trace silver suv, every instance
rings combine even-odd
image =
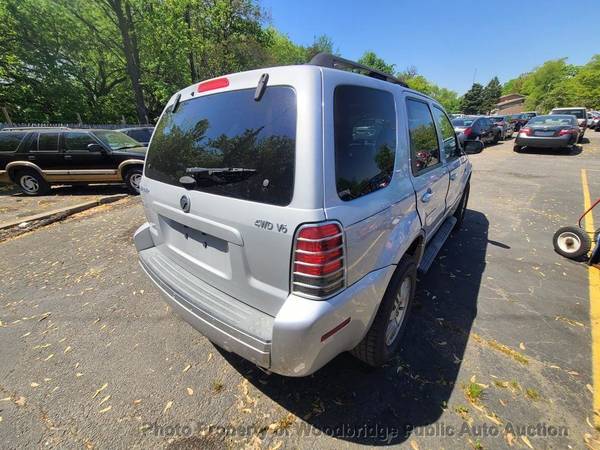
[[[382,365],[398,347],[415,292],[417,269],[426,271],[452,230],[461,225],[468,198],[471,166],[442,107],[432,99],[408,88],[400,80],[341,58],[320,54],[307,65],[279,67],[227,75],[185,88],[170,99],[155,129],[146,159],[141,191],[148,222],[137,230],[134,239],[142,267],[162,291],[176,312],[214,343],[276,373],[293,376],[309,375],[346,350],[371,365]]]

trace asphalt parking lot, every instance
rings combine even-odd
[[[3,447],[118,448],[127,447],[210,448],[336,448],[399,445],[414,449],[443,448],[597,448],[594,412],[593,348],[588,266],[559,257],[552,249],[552,235],[560,226],[574,224],[584,207],[584,190],[593,198],[600,196],[600,133],[588,132],[589,139],[577,151],[513,153],[511,141],[492,146],[471,157],[474,167],[470,201],[464,228],[447,243],[429,273],[420,279],[415,307],[400,354],[385,368],[374,370],[362,366],[349,355],[341,355],[310,378],[294,379],[268,374],[236,356],[220,350],[169,311],[160,294],[139,268],[131,236],[145,219],[139,198],[132,197],[93,209],[0,243],[0,441]]]

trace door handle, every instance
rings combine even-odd
[[[457,175],[456,173],[451,173],[449,177],[451,181],[455,180]]]
[[[68,160],[72,159],[72,155],[64,155],[64,159],[70,159]]]
[[[428,188],[426,192],[422,195],[421,200],[424,203],[428,203],[433,195],[431,188]]]
[[[33,155],[29,155],[28,158],[30,160],[34,160],[37,158]]]

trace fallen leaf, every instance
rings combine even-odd
[[[519,345],[519,347],[521,350],[525,350],[526,348],[523,342],[522,341]]]
[[[141,403],[142,400],[141,399],[137,399],[133,401],[133,404],[137,405],[137,404]]]
[[[593,388],[590,384],[586,384],[586,388],[593,394],[594,392]]]
[[[63,353],[65,353],[65,354],[72,350],[71,346],[67,346],[64,351]]]
[[[187,372],[191,367],[191,365],[189,364],[183,369],[183,373]]]
[[[97,390],[96,391],[92,398],[96,398],[100,392],[102,392],[107,386],[108,388],[108,383],[106,383],[103,385]]]
[[[278,441],[274,446],[269,447],[269,450],[277,450],[281,447],[283,443],[282,441]],[[1,416],[0,418],[1,420]]]
[[[28,332],[23,335],[20,337],[23,338],[29,336],[31,333],[32,332]]]
[[[164,414],[167,411],[172,407],[173,401],[168,401],[162,413]]]
[[[410,443],[411,448],[414,450],[419,450],[419,447],[416,441],[415,440],[411,440]]]
[[[213,354],[211,353],[209,353],[207,360],[207,362],[210,362],[211,358],[212,360]]]
[[[527,436],[521,435],[520,437],[523,442],[530,448],[533,449],[533,447],[530,442]]]
[[[191,395],[189,396],[193,395],[194,392],[193,389],[188,387],[187,390],[188,395]]]
[[[99,411],[99,413],[104,413],[109,411],[109,409],[110,411],[112,407],[110,404],[109,406]]]
[[[84,373],[78,372],[76,373],[76,377],[80,377],[84,375],[82,374]]]
[[[505,436],[505,438],[509,446],[514,446],[515,437],[514,436],[512,433],[507,433]]]
[[[47,358],[44,359],[44,361],[48,361],[49,360],[52,358],[53,358],[54,354],[50,354]]]
[[[98,406],[102,405],[104,403],[110,399],[111,395],[109,395],[105,396],[99,403]]]
[[[29,385],[34,388],[35,388],[39,386],[39,384],[35,382],[33,382]]]
[[[26,398],[22,396],[20,396],[16,401],[15,399],[14,403],[19,406],[24,406],[26,403]]]

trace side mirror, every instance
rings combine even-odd
[[[104,149],[104,147],[99,144],[95,143],[89,143],[87,147],[89,152],[99,152],[105,154],[108,152]]]
[[[479,153],[483,150],[484,146],[483,142],[479,141],[466,141],[464,144],[464,150],[466,154],[475,154]]]

